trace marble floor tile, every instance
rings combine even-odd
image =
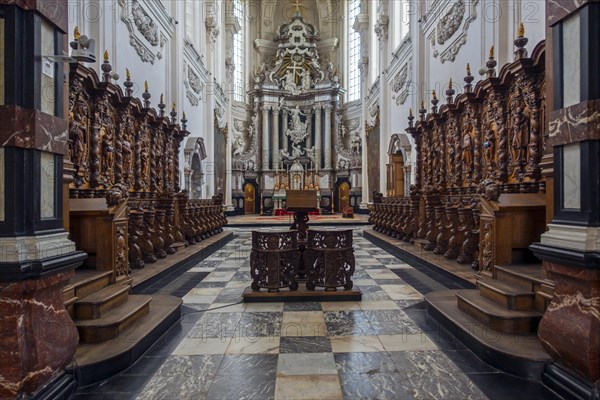
[[[358,286],[367,286],[376,285],[376,284],[375,280],[368,278],[366,279],[353,279],[353,283]]]
[[[381,289],[389,295],[392,300],[423,300],[423,295],[408,285],[404,284],[405,285],[380,285]]]
[[[330,336],[332,351],[335,353],[370,352],[380,352],[384,351],[384,348],[377,336],[358,336],[355,335],[351,336]]]
[[[155,375],[141,391],[137,399],[142,400],[146,400],[163,399],[168,400],[176,398],[179,399],[201,399],[205,398],[223,355],[205,355],[201,356],[170,356]]]
[[[395,373],[354,374],[344,374],[339,375],[343,393],[344,399],[379,400],[409,400],[414,399],[411,392],[403,384],[402,379],[402,375]],[[450,400],[460,400],[458,399],[447,399]]]
[[[371,270],[367,270],[367,274],[373,279],[398,279],[399,277],[393,272],[387,269],[369,269]]]
[[[414,399],[430,399],[434,400],[443,399],[457,399],[478,400],[487,398],[475,384],[464,374],[440,351],[419,351],[391,352],[390,355],[400,372],[404,384],[408,389]]]
[[[275,398],[275,375],[269,375],[247,376],[245,375],[216,375],[213,380],[209,390],[206,396],[206,400],[271,400]]]
[[[315,400],[319,399],[328,400],[342,400],[343,396],[339,378],[336,373],[331,375],[314,375],[292,376],[278,376],[276,380],[275,393],[275,400]]]
[[[235,271],[212,271],[204,280],[204,282],[229,282],[233,277],[236,273]]]
[[[214,300],[215,303],[223,303],[225,304],[230,303],[235,303],[239,302],[243,300],[242,294],[244,290],[237,288],[224,288]]]
[[[333,354],[339,374],[367,374],[369,375],[381,373],[397,373],[397,367],[387,352],[383,351],[384,352],[353,352],[339,353]]]
[[[231,340],[229,347],[227,349],[226,354],[230,355],[237,354],[279,354],[279,349],[280,337],[236,337]]]
[[[375,331],[373,329],[366,316],[364,311],[333,311],[331,312],[325,312],[325,320],[329,337],[330,336],[346,336],[350,335],[363,336],[370,336],[375,335]]]
[[[285,302],[283,305],[283,311],[322,311],[321,303],[317,302]],[[274,304],[280,304],[279,302]]]
[[[337,370],[334,357],[332,353],[310,353],[302,354],[279,354],[277,369],[277,377],[300,375],[320,375],[337,374]]]
[[[280,345],[279,352],[280,354],[299,353],[328,353],[332,352],[332,349],[329,337],[321,336],[316,336],[312,337],[306,336],[298,337],[296,336],[280,337]]]
[[[186,356],[210,354],[225,354],[231,340],[231,338],[222,337],[224,338],[184,338],[180,343],[178,347],[173,351],[172,355],[181,356]]]
[[[360,302],[354,301],[347,302],[320,302],[323,311],[361,311]]]
[[[282,313],[270,312],[250,312],[246,309],[239,322],[240,333],[243,337],[247,337],[251,338],[256,337],[269,337],[280,336],[281,334]]]
[[[210,306],[210,308],[205,312],[210,313],[217,313],[228,312],[243,313],[246,308],[246,303],[239,303],[235,304],[229,303],[219,303],[213,302]]]
[[[241,293],[248,287],[250,286],[250,280],[246,281],[236,281],[232,280],[225,285],[225,289],[240,289]]]
[[[326,336],[327,332],[323,312],[319,311],[294,311],[292,312],[284,312],[283,317],[281,331],[281,336]]]
[[[239,354],[235,355],[225,355],[217,371],[217,375],[225,375],[238,377],[241,376],[270,376],[274,379],[277,370],[278,358],[277,354]]]
[[[421,329],[408,317],[404,311],[400,310],[371,310],[367,311],[364,311],[364,315],[371,325],[373,331],[377,335],[416,334],[421,333]]]
[[[240,327],[239,322],[243,313],[227,312],[222,313],[204,313],[187,335],[187,337],[196,338],[211,338],[232,337],[240,335]]]
[[[189,269],[188,272],[211,272],[216,268],[212,267],[193,267]]]
[[[364,300],[360,302],[361,310],[365,311],[368,310],[399,310],[397,303],[391,300],[383,300],[379,301],[375,300]]]
[[[385,335],[380,335],[378,336],[386,351],[392,352],[403,351],[413,351],[434,350],[438,349],[434,341],[424,333],[418,334]]]
[[[246,312],[282,312],[284,309],[284,303],[246,303]]]

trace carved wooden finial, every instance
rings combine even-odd
[[[432,94],[433,99],[437,99],[436,91],[434,90],[433,89]]]
[[[421,109],[424,109],[425,107],[425,103],[423,99],[421,101]]]
[[[409,116],[413,116],[413,111],[412,106],[409,110]]]
[[[182,114],[183,118],[181,119],[185,120],[186,118],[186,114],[184,110]]]
[[[130,72],[128,68],[126,68],[126,79],[129,80],[131,79],[131,76]]]
[[[74,30],[74,38],[77,42],[79,40],[81,35],[79,29],[77,25]]]
[[[494,58],[494,45],[492,45],[489,52],[489,58],[492,59]]]
[[[470,63],[467,63],[467,65],[466,69],[467,75],[471,75],[471,70]]]
[[[174,103],[176,102],[172,103],[172,112],[175,112],[176,110],[176,103]]]
[[[160,103],[163,104],[164,103],[163,99],[164,101],[164,97],[162,93],[161,92],[160,99]]]
[[[452,89],[453,84],[452,79],[451,77],[449,80],[449,89]]]
[[[524,23],[522,21],[519,26],[519,27],[518,31],[517,36],[521,38],[524,37],[525,33]]]
[[[145,81],[144,86],[146,92],[148,92],[148,81]]]
[[[109,61],[109,55],[108,50],[105,50],[104,55],[104,61],[107,62]]]

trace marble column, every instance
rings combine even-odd
[[[311,148],[312,146],[312,111],[310,110],[306,113],[307,115],[306,119],[308,135],[306,141],[306,148]]]
[[[324,106],[325,114],[325,142],[324,146],[325,156],[324,155],[325,162],[324,169],[329,170],[327,169],[332,169],[332,129],[331,131],[332,122],[331,118],[333,109],[332,105],[328,104]]]
[[[261,109],[263,118],[262,127],[263,136],[262,145],[262,164],[261,166],[263,171],[269,170],[270,143],[269,134],[269,113],[270,107],[264,105]]]
[[[289,153],[289,144],[287,135],[288,125],[288,113],[289,113],[288,109],[284,109],[283,112],[283,119],[282,124],[283,122],[282,137],[283,145],[281,146],[285,151],[288,155]]]
[[[600,177],[600,164],[597,159],[600,152],[600,132],[597,128],[597,122],[600,118],[600,82],[597,73],[600,63],[600,55],[596,50],[600,44],[596,23],[600,17],[600,4],[592,1],[562,1],[552,0],[546,2],[546,18],[551,33],[547,34],[547,56],[552,62],[552,72],[546,78],[552,85],[553,96],[548,99],[549,134],[546,144],[554,149],[554,217],[540,241],[531,246],[535,255],[542,260],[546,277],[554,281],[554,295],[539,324],[538,336],[543,347],[556,362],[545,367],[542,377],[544,383],[564,398],[595,399],[600,391],[600,266],[600,200],[598,196]],[[521,57],[523,53],[519,48],[515,53],[516,58]]]
[[[272,123],[273,129],[273,134],[272,136],[273,140],[272,157],[273,169],[276,169],[279,163],[280,157],[280,149],[279,138],[280,134],[279,129],[279,116],[280,108],[273,108],[272,118],[273,124]]]
[[[321,112],[322,106],[321,104],[317,104],[314,109],[315,113],[315,143],[314,147],[315,151],[315,163],[320,166],[322,165],[321,162],[322,147],[321,146],[322,142],[321,133],[322,129],[321,122]]]
[[[68,22],[68,0],[55,0],[49,8],[47,2],[18,2],[0,1],[0,13],[4,17],[2,50],[11,48],[10,56],[4,59],[2,76],[6,97],[0,106],[0,217],[0,330],[3,336],[0,351],[0,399],[64,398],[76,388],[75,376],[65,373],[65,368],[72,362],[79,340],[78,332],[64,305],[63,289],[87,255],[77,250],[63,226],[63,174],[63,163],[68,150],[69,128],[65,104],[64,67],[62,62],[51,65],[52,76],[41,73],[40,54],[62,54],[66,49]],[[50,92],[54,96],[43,96]]]

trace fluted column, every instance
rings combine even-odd
[[[315,107],[315,146],[314,144],[315,152],[315,163],[320,166],[321,162],[321,149],[322,151],[321,142],[322,144],[321,133],[322,129],[321,122],[321,115],[322,105],[318,103]]]
[[[332,111],[333,107],[329,104],[324,106],[325,114],[325,143],[324,147],[325,155],[325,164],[324,169],[331,169],[332,167],[332,135],[331,127],[332,123],[331,119]]]
[[[284,149],[287,154],[289,154],[289,148],[287,134],[286,135],[288,128],[288,109],[284,109],[283,112],[283,119],[282,124],[283,122],[282,137],[283,143],[281,147]]]
[[[273,140],[272,157],[273,168],[274,170],[279,163],[280,155],[279,149],[280,151],[279,138],[279,113],[280,109],[276,107],[273,110],[272,116],[273,126]]]
[[[269,170],[269,150],[270,146],[269,131],[269,111],[270,107],[264,105],[261,109],[263,116],[262,128],[263,132],[262,155],[262,170]]]

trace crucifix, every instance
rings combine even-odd
[[[294,4],[295,6],[295,12],[302,14],[302,8],[303,8],[300,4],[300,0],[295,0]]]

